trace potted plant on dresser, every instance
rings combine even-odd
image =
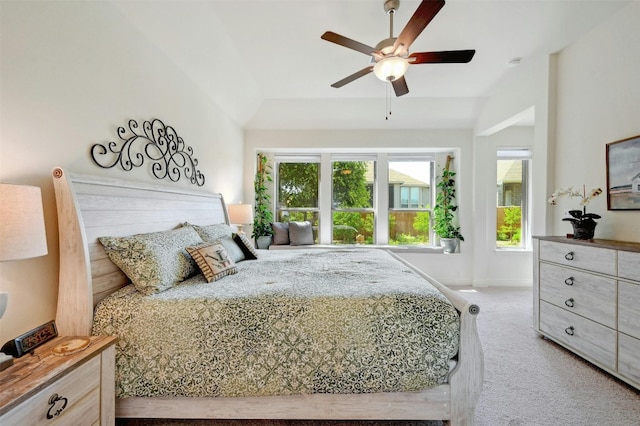
[[[456,204],[456,190],[454,177],[456,173],[450,169],[453,157],[449,155],[447,159],[437,184],[436,202],[433,210],[434,218],[434,232],[440,239],[440,243],[445,253],[454,253],[457,247],[458,241],[465,241],[460,232],[460,228],[456,223],[456,217],[455,213],[459,207]]]
[[[255,201],[255,207],[252,236],[255,239],[257,248],[261,249],[265,249],[269,247],[271,243],[273,215],[270,209],[271,199],[268,183],[272,182],[271,171],[271,167],[267,156],[259,152],[257,159],[257,169],[254,181]]]

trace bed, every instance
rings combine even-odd
[[[124,331],[116,329],[109,305],[125,299],[124,312],[138,312],[148,305],[159,306],[172,297],[198,305],[183,305],[183,312],[201,312],[197,320],[223,312],[227,325],[214,327],[226,330],[225,344],[238,346],[251,355],[251,362],[228,356],[225,365],[211,365],[188,358],[206,352],[211,360],[225,358],[222,343],[202,345],[205,322],[185,332],[196,316],[171,323],[172,332],[189,336],[194,345],[162,343],[183,365],[202,364],[208,367],[198,374],[208,374],[190,384],[190,393],[157,378],[178,373],[170,369],[148,374],[148,380],[140,382],[131,372],[117,372],[116,418],[233,419],[287,419],[442,420],[454,425],[473,424],[474,410],[482,388],[484,368],[483,354],[476,327],[478,307],[392,254],[382,250],[308,249],[260,252],[257,260],[238,262],[236,271],[210,285],[199,273],[168,290],[148,295],[139,294],[123,271],[112,262],[98,238],[109,236],[116,238],[138,234],[164,232],[188,226],[200,227],[228,223],[224,199],[218,194],[71,173],[55,167],[53,177],[58,215],[60,251],[60,282],[56,320],[59,335],[119,334],[117,364],[140,365],[130,354],[152,352],[148,349],[125,352],[136,344]],[[318,361],[323,354],[341,351],[329,345],[341,339],[343,331],[330,335],[339,326],[365,331],[347,338],[361,341],[339,342],[338,348],[360,348],[361,353],[347,353],[327,363]],[[255,365],[262,366],[297,350],[296,360],[272,369],[273,382],[255,379]],[[445,325],[437,344],[445,350],[438,357],[423,351],[420,335],[431,335],[440,322]],[[244,314],[243,328],[267,339],[261,342],[232,342],[240,321],[240,313]],[[388,298],[384,275],[403,277],[403,291]],[[422,315],[422,305],[427,298],[438,305],[437,318]],[[276,328],[288,330],[279,341],[267,326],[270,317],[278,317]],[[397,377],[387,377],[386,370],[396,370],[402,359],[409,367]],[[387,315],[357,320],[354,312],[383,312]],[[305,379],[299,369],[314,362],[313,379]],[[393,343],[384,345],[393,338],[416,341],[405,348]],[[136,318],[137,332],[149,327],[143,324],[146,317]],[[400,332],[401,323],[413,323],[414,330]],[[325,314],[327,299],[333,300],[332,315]],[[377,344],[364,343],[367,334],[378,339]],[[309,280],[312,275],[325,277],[318,285]],[[431,360],[424,369],[413,358]],[[354,359],[365,369],[352,372]],[[293,277],[306,273],[299,286]],[[240,299],[248,301],[249,305],[237,306]],[[348,284],[356,276],[360,285]],[[258,277],[256,282],[246,281],[249,276]],[[162,363],[157,358],[150,361],[155,366]],[[288,341],[289,347],[272,343]],[[411,307],[397,310],[397,304]],[[373,279],[369,273],[377,269]]]

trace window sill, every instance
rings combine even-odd
[[[443,253],[443,249],[441,247],[431,246],[407,246],[385,245],[348,244],[339,245],[313,244],[315,245],[299,245],[295,246],[287,245],[272,245],[268,248],[271,250],[304,249],[320,249],[324,248],[339,249],[352,249],[356,248],[369,249],[385,249],[395,253]]]
[[[501,247],[499,248],[497,247],[493,250],[498,253],[531,253],[533,249],[529,248],[519,248]]]

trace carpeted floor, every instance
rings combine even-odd
[[[478,289],[460,289],[465,298],[478,304],[481,309],[478,319],[478,327],[485,355],[485,384],[476,411],[475,426],[588,426],[595,425],[628,426],[640,425],[640,392],[619,381],[557,345],[538,336],[532,329],[532,294],[530,288],[482,288]],[[117,426],[436,426],[442,422],[414,421],[318,421],[216,420],[179,421],[173,422],[150,420],[119,420]]]

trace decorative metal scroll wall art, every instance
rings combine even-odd
[[[120,165],[124,171],[130,171],[135,167],[142,166],[146,157],[153,162],[151,169],[154,176],[158,179],[168,178],[175,183],[184,175],[192,184],[203,186],[206,178],[197,168],[198,160],[193,157],[193,148],[184,144],[184,140],[178,135],[173,127],[167,126],[158,118],[151,121],[144,121],[140,132],[138,124],[135,120],[129,120],[128,128],[119,127],[117,131],[119,137],[123,142],[121,146],[112,141],[105,145],[101,144],[94,144],[91,149],[91,155],[94,162],[102,168],[110,168]]]

